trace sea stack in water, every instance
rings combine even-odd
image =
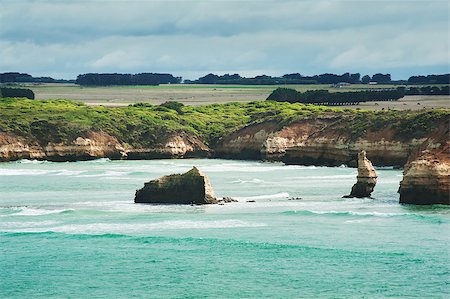
[[[433,153],[426,151],[421,154],[417,159],[407,164],[405,168],[403,180],[401,181],[399,190],[400,196],[400,203],[427,205],[428,204],[450,204],[450,158],[448,155],[448,149],[440,153]]]
[[[194,166],[191,170],[183,174],[176,174],[165,176],[155,180],[145,183],[144,187],[136,192],[135,199],[135,203],[148,203],[171,204],[213,204],[217,203],[217,199],[215,197],[211,186],[208,177],[202,173]]]
[[[358,153],[358,168],[357,183],[353,185],[350,195],[345,197],[358,197],[356,198],[370,197],[371,193],[372,193],[377,181],[377,175],[373,166],[370,160],[368,160],[366,156],[366,152],[363,150]]]

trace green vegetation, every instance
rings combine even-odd
[[[34,93],[32,90],[28,89],[18,88],[14,88],[0,87],[0,97],[17,97],[19,98],[24,97],[30,99],[34,99],[35,97]]]
[[[307,103],[323,105],[329,105],[333,106],[338,105],[355,105],[361,102],[374,101],[387,101],[398,100],[404,96],[404,90],[397,89],[356,91],[352,92],[339,92],[331,93],[326,90],[312,90],[302,93],[293,89],[285,88],[278,88],[269,95],[268,100],[273,100],[281,102],[300,103]]]
[[[117,137],[121,141],[136,147],[153,145],[162,141],[171,133],[185,132],[194,134],[212,146],[223,136],[247,125],[269,121],[276,121],[279,127],[306,118],[330,117],[336,119],[341,128],[350,131],[355,138],[372,128],[383,128],[389,126],[400,129],[405,136],[418,137],[424,136],[443,117],[449,117],[449,110],[439,110],[414,112],[406,111],[358,111],[320,106],[263,101],[247,103],[214,104],[201,106],[188,106],[175,102],[170,102],[159,105],[140,103],[124,107],[113,108],[100,106],[88,106],[81,103],[67,100],[35,100],[7,98],[0,100],[0,130],[28,138],[37,138],[40,143],[55,142],[70,142],[85,132],[100,130]]]

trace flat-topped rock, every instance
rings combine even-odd
[[[136,191],[135,199],[135,203],[175,204],[216,204],[218,201],[215,196],[208,177],[201,172],[194,166],[191,170],[183,174],[174,174],[166,176],[147,182],[142,189]]]
[[[358,169],[357,182],[353,186],[350,195],[345,197],[355,197],[360,198],[369,197],[373,191],[377,181],[377,175],[373,166],[370,160],[366,156],[366,152],[363,150],[358,153]]]
[[[410,163],[405,167],[403,180],[401,181],[399,190],[400,196],[400,203],[425,205],[430,204],[450,204],[450,160],[448,156],[448,151],[444,150],[442,155],[440,155],[426,151],[416,159]]]

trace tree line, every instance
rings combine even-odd
[[[396,88],[403,91],[405,95],[450,95],[450,88],[449,84],[444,86],[435,86],[409,87],[400,87]]]
[[[378,73],[371,76],[367,75],[361,76],[360,73],[347,73],[341,75],[328,73],[310,76],[306,76],[296,73],[286,74],[280,77],[276,77],[265,75],[261,75],[249,78],[240,76],[239,74],[232,74],[216,75],[211,73],[199,78],[196,80],[185,80],[184,83],[189,84],[225,84],[248,85],[314,84],[337,84],[341,83],[356,84],[401,84],[405,85],[450,84],[450,74],[419,76],[412,76],[405,80],[392,80],[390,74],[386,74]],[[0,73],[0,83],[71,83],[76,83],[82,85],[150,85],[182,83],[182,77],[176,77],[171,74],[157,73],[124,74],[116,73],[90,73],[78,75],[76,80],[72,80],[54,79],[50,77],[34,77],[25,73],[10,72],[6,73]]]
[[[450,84],[450,74],[445,74],[441,75],[437,75],[419,76],[411,76],[408,80],[408,84]]]
[[[171,74],[149,73],[130,74],[108,73],[89,73],[87,74],[81,74],[77,76],[75,83],[80,85],[93,86],[99,86],[122,85],[149,85],[170,84],[174,84],[181,83],[182,77],[175,77]]]
[[[275,77],[264,75],[256,76],[252,78],[241,77],[239,74],[227,74],[219,76],[211,73],[196,80],[185,80],[185,84],[225,84],[248,85],[260,85],[303,84],[337,84],[341,83],[356,84],[450,84],[450,74],[421,76],[413,76],[406,80],[392,80],[390,74],[377,73],[371,76],[365,75],[361,77],[361,73],[348,73],[348,72],[341,75],[328,73],[311,76],[304,76],[299,73],[286,74],[279,77]]]
[[[341,92],[331,93],[326,90],[314,90],[303,92],[299,92],[293,89],[285,88],[276,88],[269,96],[266,100],[270,100],[282,102],[312,104],[336,106],[337,105],[355,105],[361,102],[372,101],[392,101],[400,99],[404,96],[404,91],[399,89],[377,90],[371,90],[348,92]]]
[[[0,83],[74,83],[74,80],[55,79],[50,77],[34,77],[29,74],[25,73],[13,72],[7,72],[5,73],[0,73]]]

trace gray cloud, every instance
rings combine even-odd
[[[39,75],[51,75],[57,77],[72,78],[83,72],[169,72],[189,78],[194,78],[209,72],[237,72],[244,75],[267,74],[278,75],[290,72],[312,73],[356,71],[369,73],[390,71],[396,77],[403,77],[426,70],[430,72],[448,72],[449,50],[449,4],[445,1],[179,1],[0,1],[0,71],[21,71]]]

